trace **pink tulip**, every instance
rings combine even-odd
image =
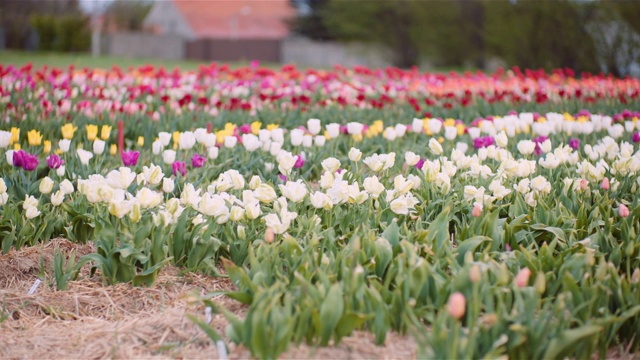
[[[472,215],[475,217],[479,217],[482,213],[482,205],[478,204],[475,204],[472,211]]]
[[[520,270],[516,276],[515,281],[516,286],[520,288],[522,288],[528,285],[529,279],[531,272],[529,268],[524,268]]]
[[[610,186],[610,182],[608,178],[604,178],[600,186],[601,189],[605,190],[609,190]]]
[[[464,316],[466,309],[466,300],[463,294],[459,292],[454,292],[456,293],[451,294],[448,301],[447,306],[448,311],[451,316],[456,319],[460,319]]]
[[[627,206],[623,204],[620,204],[619,209],[619,215],[623,218],[627,218],[630,214],[630,212]]]

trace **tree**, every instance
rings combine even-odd
[[[598,69],[594,42],[588,33],[585,25],[593,16],[595,3],[564,0],[551,1],[521,0],[514,3],[507,0],[485,0],[484,5],[484,27],[483,31],[487,54],[500,57],[508,63],[528,68],[543,68],[548,70],[560,67],[568,67],[581,71],[594,71]]]
[[[59,16],[71,14],[74,15],[80,15],[79,0],[0,0],[0,27],[4,27],[6,39],[6,46],[9,48],[24,49],[32,30],[31,22],[33,17],[39,15],[48,15]]]
[[[293,32],[297,33],[308,38],[321,41],[332,40],[334,37],[325,24],[324,18],[326,11],[326,6],[329,0],[312,0],[298,1],[292,0],[292,6],[297,7],[304,7],[304,11],[298,11],[298,16],[291,20],[289,23]]]
[[[133,31],[141,31],[143,28],[143,22],[152,7],[152,3],[147,0],[115,0],[107,7],[105,14],[106,21],[115,24],[115,27],[120,30]]]

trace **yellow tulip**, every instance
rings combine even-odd
[[[110,153],[111,155],[115,155],[116,154],[118,149],[116,144],[111,144],[110,147]]]
[[[109,138],[111,130],[112,130],[112,126],[108,125],[102,125],[101,134],[101,136],[100,136],[103,141],[105,141]]]
[[[59,148],[58,148],[53,152],[58,155],[64,154],[63,153],[63,151]]]
[[[456,127],[457,131],[457,135],[460,136],[464,134],[465,130],[465,126],[462,124],[457,124]]]
[[[224,131],[225,130],[229,131],[233,132],[233,131],[235,127],[236,126],[232,123],[229,122],[225,123]]]
[[[255,121],[251,123],[251,131],[254,135],[258,135],[262,125],[263,124],[259,121]]]
[[[449,126],[454,126],[455,124],[455,119],[451,118],[447,118],[444,123],[443,125],[446,127]]]
[[[14,150],[18,151],[22,148],[21,147],[19,143],[15,143],[14,146]]]
[[[28,140],[28,144],[31,146],[37,146],[41,145],[43,136],[42,136],[40,132],[34,129],[28,131],[27,136]]]
[[[326,140],[330,140],[331,138],[329,135],[328,131],[326,130],[325,129],[323,136],[324,134],[324,136]]]
[[[11,145],[20,141],[19,140],[20,128],[14,127],[13,128],[12,126],[11,131],[12,136],[10,140],[10,145]]]
[[[444,141],[445,140],[444,137],[440,136],[437,140],[441,145]]]
[[[51,151],[51,141],[49,140],[45,140],[44,143],[44,148],[43,150],[45,154],[49,154]]]
[[[143,136],[139,136],[137,142],[138,146],[142,147],[143,145],[144,147],[144,138]]]
[[[270,131],[278,128],[278,125],[276,124],[268,124],[266,128]]]
[[[181,133],[178,131],[174,131],[172,137],[174,144],[178,144],[181,136]]]
[[[87,126],[86,124],[87,137],[89,141],[93,141],[96,139],[98,132],[98,126],[96,125],[88,124]]]
[[[61,129],[62,135],[64,139],[70,140],[72,139],[74,134],[77,129],[78,128],[74,126],[70,123],[68,123],[61,127]]]

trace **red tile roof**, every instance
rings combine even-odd
[[[285,20],[295,17],[295,10],[290,4],[290,0],[174,0],[175,5],[192,29],[197,38],[253,39],[280,39],[285,37],[290,33]]]

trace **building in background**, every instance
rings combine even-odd
[[[146,31],[159,35],[177,37],[185,40],[185,58],[213,61],[258,60],[273,62],[280,62],[282,41],[290,35],[288,23],[297,15],[289,0],[245,1],[241,0],[206,1],[186,0],[171,0],[169,1],[156,1],[143,23]]]

